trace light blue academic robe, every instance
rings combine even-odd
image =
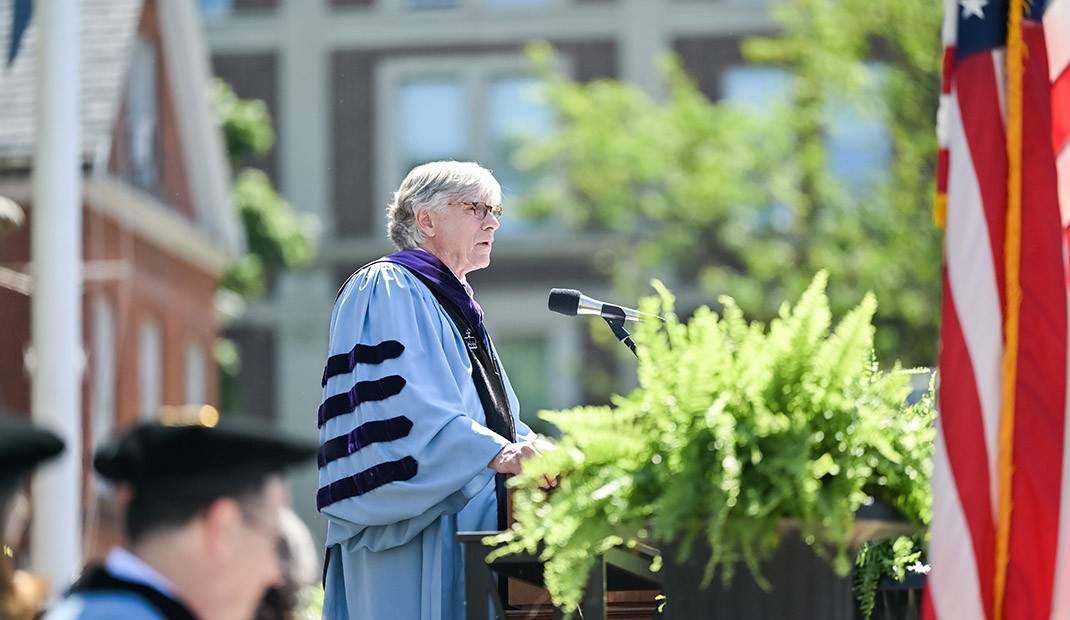
[[[42,620],[166,620],[166,615],[141,595],[132,591],[110,588],[85,590],[68,594],[45,614]],[[170,598],[174,597],[171,585],[153,568],[129,552],[115,547],[108,554],[104,568],[114,578],[154,589],[163,597]]]
[[[133,593],[121,591],[105,591],[72,595],[62,600],[44,616],[43,620],[165,620],[165,616],[144,599]]]
[[[374,346],[393,339],[405,346],[400,356],[377,363],[358,363],[352,372],[328,378],[323,399],[349,391],[358,381],[372,381],[395,374],[404,378],[405,386],[394,396],[358,404],[353,411],[326,420],[320,431],[321,443],[351,432],[362,424],[404,416],[413,423],[406,437],[367,444],[350,455],[325,463],[319,470],[320,488],[383,463],[411,457],[417,464],[417,473],[411,479],[388,482],[357,496],[336,501],[320,508],[328,520],[327,544],[329,557],[323,618],[373,620],[462,620],[465,614],[462,550],[454,535],[459,531],[497,530],[497,506],[493,471],[486,465],[509,442],[487,428],[484,412],[472,376],[472,366],[461,334],[429,289],[403,266],[378,262],[352,278],[339,296],[331,319],[329,355],[346,354],[357,344]],[[518,419],[519,404],[503,368],[502,373],[519,440],[534,438],[532,431]]]

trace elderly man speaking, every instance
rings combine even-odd
[[[446,161],[420,165],[406,175],[388,208],[388,233],[399,251],[359,269],[344,284],[336,300],[330,326],[329,356],[323,375],[323,400],[318,417],[320,438],[318,509],[329,519],[324,618],[375,620],[461,620],[465,612],[462,554],[455,535],[458,531],[502,529],[505,524],[503,475],[519,473],[523,459],[537,453],[534,434],[518,417],[519,404],[483,323],[483,315],[465,278],[472,271],[487,267],[502,211],[500,186],[488,170],[474,163]]]

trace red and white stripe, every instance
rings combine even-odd
[[[959,1],[945,0],[945,65],[938,130],[940,144],[938,189],[947,197],[943,319],[940,357],[939,432],[934,452],[933,505],[929,559],[931,564],[924,613],[928,619],[1070,618],[1070,506],[1070,477],[1061,475],[1070,465],[1066,423],[1070,369],[1067,363],[1068,299],[1065,223],[1070,220],[1070,88],[1067,68],[1070,52],[1070,0],[1049,1],[1042,25],[1027,22],[1022,29],[1027,54],[1023,93],[1022,195],[1020,268],[1016,272],[1022,294],[1016,349],[1007,351],[1015,360],[1013,457],[1006,584],[1002,609],[996,611],[997,526],[1006,510],[998,502],[1001,408],[1007,303],[1005,246],[1008,191],[1006,58],[1003,48],[954,61]]]
[[[1046,41],[1053,115],[1052,128],[1052,144],[1055,155],[1058,180],[1058,199],[1060,203],[1064,230],[1070,225],[1070,0],[1056,0],[1049,3],[1043,18],[1044,30],[1047,34]],[[1070,450],[1064,449],[1061,463],[1064,474],[1060,490],[1057,556],[1055,574],[1055,592],[1051,619],[1070,620],[1070,475],[1065,475],[1070,469]],[[1070,424],[1061,438],[1064,446],[1070,446]],[[1066,382],[1070,385],[1070,368]],[[1066,414],[1070,418],[1070,404]]]
[[[1070,0],[1054,0],[1049,3],[1043,19],[1044,31],[1050,34],[1046,38],[1050,80],[1052,84],[1053,134],[1053,145],[1057,158],[1057,167],[1059,179],[1059,199],[1062,209],[1064,226],[1070,225],[1070,111],[1070,50]]]
[[[942,343],[940,361],[940,427],[934,457],[934,500],[929,555],[932,567],[927,584],[934,618],[991,618],[996,489],[995,480],[1000,399],[1000,364],[1003,354],[1002,323],[1003,225],[991,216],[995,209],[1002,214],[1004,197],[998,196],[998,188],[982,188],[979,172],[991,181],[991,161],[973,161],[969,140],[997,146],[977,149],[980,156],[999,153],[1004,139],[1003,114],[996,91],[999,60],[992,55],[974,58],[974,73],[980,74],[988,96],[979,96],[969,89],[965,94],[969,127],[963,117],[960,67],[954,63],[958,2],[946,0],[944,33],[945,61],[938,132],[947,163],[946,176],[941,183],[948,197]],[[949,437],[971,437],[970,441],[945,441]]]

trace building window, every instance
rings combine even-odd
[[[486,4],[491,6],[510,7],[531,7],[540,6],[548,4],[549,0],[485,0]]]
[[[497,75],[489,81],[487,103],[488,107],[487,128],[489,143],[488,163],[509,195],[522,195],[528,191],[533,181],[530,174],[519,170],[513,158],[518,148],[526,142],[547,135],[552,127],[552,115],[547,103],[540,95],[538,82],[531,75]]]
[[[536,416],[541,411],[574,407],[581,404],[583,389],[583,344],[587,330],[587,322],[567,319],[546,311],[546,292],[541,286],[529,287],[517,282],[514,286],[496,286],[477,290],[477,295],[486,313],[486,321],[500,359],[520,402],[520,418],[538,433],[556,435],[556,429]]]
[[[197,342],[191,342],[186,346],[185,367],[185,404],[203,404],[207,403],[206,384],[206,367],[204,350]]]
[[[791,90],[791,74],[780,68],[761,66],[735,66],[726,70],[722,77],[721,90],[723,100],[727,103],[750,111],[760,116],[771,117],[778,108],[786,107],[790,104]],[[793,211],[786,205],[778,201],[772,204],[762,205],[755,205],[747,212],[752,225],[761,230],[789,229],[794,222]]]
[[[155,420],[162,405],[163,353],[163,345],[161,331],[157,323],[151,319],[142,323],[139,331],[138,354],[138,374],[139,384],[138,398],[139,416],[145,420]]]
[[[521,419],[536,432],[548,434],[550,425],[536,417],[539,411],[553,408],[556,404],[550,401],[551,388],[550,357],[548,344],[545,339],[537,336],[506,336],[500,342],[496,342],[496,347],[503,366],[508,374],[511,385],[516,393],[521,406],[520,411]]]
[[[826,111],[827,128],[826,143],[828,150],[828,163],[830,171],[854,197],[861,197],[885,180],[892,161],[892,139],[888,128],[877,113],[861,111],[856,104],[843,101],[831,102]],[[881,64],[868,63],[869,72],[872,77],[862,96],[863,101],[878,103],[872,108],[877,109],[882,100],[880,92],[886,80],[887,71]]]
[[[854,105],[842,99],[835,99],[828,102],[824,111],[825,141],[829,171],[853,197],[861,197],[883,179],[891,161],[891,137],[882,119],[877,114],[865,114]],[[729,102],[737,103],[760,114],[771,115],[777,107],[790,105],[791,92],[791,74],[785,70],[773,67],[757,66],[738,66],[727,69],[722,80],[723,98]],[[870,96],[864,97],[870,101],[877,101],[885,72],[879,64],[869,64],[872,77]]]
[[[384,162],[381,195],[389,195],[412,166],[432,160],[449,159],[478,161],[491,169],[502,185],[508,221],[499,234],[506,235],[546,228],[550,223],[525,220],[514,210],[509,210],[509,203],[525,193],[533,182],[530,174],[519,169],[515,160],[516,148],[525,141],[547,135],[552,125],[552,114],[547,102],[541,98],[537,79],[525,71],[525,60],[477,59],[465,57],[454,59],[399,60],[386,63],[379,75],[380,108],[388,130],[379,136],[384,148],[380,149]]]
[[[157,59],[155,43],[140,34],[134,44],[126,92],[126,124],[127,146],[130,170],[130,181],[138,187],[151,193],[156,192],[158,181],[158,125],[157,86]]]
[[[524,7],[534,7],[543,6],[558,0],[402,0],[404,8],[412,10],[435,9],[466,7],[480,8],[485,7],[501,7],[505,8]]]
[[[719,4],[746,4],[750,6],[763,7],[768,4],[769,4],[770,0],[672,0],[675,2],[682,4],[696,4],[700,5]]]
[[[401,83],[399,92],[400,104],[400,118],[397,126],[403,158],[403,168],[407,170],[423,162],[442,159],[464,159],[470,150],[465,118],[468,107],[464,83],[458,78],[446,76],[407,79]]]
[[[459,0],[404,0],[406,9],[427,9],[450,8],[457,6]]]
[[[198,0],[198,4],[201,11],[205,18],[210,19],[221,17],[228,15],[233,11],[233,0]]]
[[[722,78],[721,91],[724,100],[732,104],[736,104],[759,113],[769,115],[778,106],[787,106],[790,102],[791,75],[786,70],[764,66],[735,66],[727,69]]]
[[[93,299],[92,314],[91,366],[90,443],[94,448],[112,434],[116,415],[115,391],[116,387],[116,335],[114,311],[110,302],[102,295],[98,295]]]

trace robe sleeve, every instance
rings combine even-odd
[[[509,442],[486,427],[485,417],[471,374],[471,364],[460,334],[430,291],[403,267],[381,262],[366,269],[351,280],[337,300],[331,322],[329,352],[332,357],[351,353],[350,358],[360,358],[351,370],[328,378],[323,393],[318,505],[331,524],[328,545],[344,541],[378,550],[406,543],[441,515],[457,512],[494,478],[488,463]],[[389,351],[388,355],[351,355],[361,347]],[[328,442],[336,449],[327,455]],[[401,345],[383,345],[393,340]]]

